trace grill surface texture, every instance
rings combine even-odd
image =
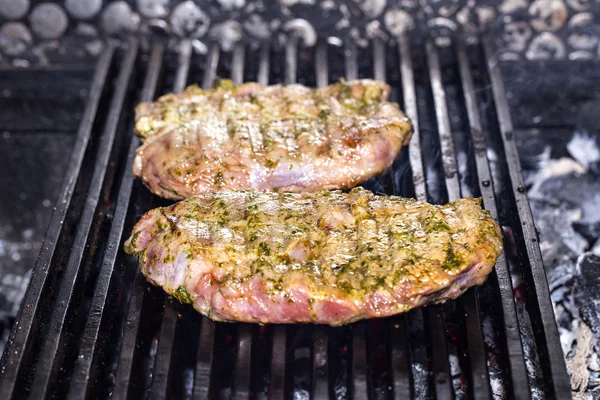
[[[213,44],[204,55],[194,53],[192,41],[182,40],[174,54],[160,41],[153,42],[148,51],[134,38],[124,48],[109,47],[99,59],[69,165],[38,261],[0,366],[0,399],[50,398],[255,399],[325,398],[348,399],[449,399],[532,398],[532,393],[545,398],[569,399],[570,391],[535,230],[525,191],[500,70],[492,43],[455,43],[447,47],[400,37],[388,43],[374,39],[367,48],[319,39],[312,48],[291,39],[283,48],[275,44],[237,44],[228,52]],[[369,190],[443,204],[462,197],[483,197],[483,205],[500,224],[505,234],[506,253],[517,259],[525,291],[514,296],[508,259],[502,254],[485,285],[466,292],[460,299],[388,318],[362,321],[343,327],[233,324],[213,322],[148,284],[138,270],[136,258],[123,253],[123,242],[135,223],[147,210],[172,204],[153,195],[133,176],[132,169],[139,141],[133,130],[135,104],[153,101],[167,92],[180,92],[192,82],[211,88],[216,78],[232,79],[236,84],[253,80],[265,85],[283,82],[321,88],[340,79],[379,79],[391,86],[390,101],[398,102],[413,123],[414,133],[410,142],[384,174],[363,184]]]

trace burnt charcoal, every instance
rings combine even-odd
[[[600,180],[592,174],[588,173],[583,173],[572,172],[568,173],[549,177],[535,186],[530,193],[530,196],[537,199],[552,199],[571,208],[576,208],[582,211],[581,221],[600,221]]]
[[[588,252],[581,255],[578,260],[577,267],[579,273],[576,280],[574,290],[575,296],[575,300],[585,321],[592,329],[596,348],[599,348],[600,342],[600,256]]]
[[[573,229],[580,234],[590,242],[593,243],[600,237],[600,221],[589,222],[585,221],[580,221],[582,222],[577,222],[573,223]]]
[[[555,266],[547,271],[547,277],[550,290],[552,294],[553,301],[556,297],[556,301],[562,301],[563,299],[557,294],[553,294],[560,289],[564,289],[564,285],[566,285],[571,282],[576,274],[576,269],[574,263],[570,262],[565,263],[557,266]]]
[[[516,137],[519,150],[519,156],[523,169],[537,171],[550,161],[552,146],[551,144],[545,135],[540,135],[540,130],[527,130],[517,132]]]
[[[548,202],[531,199],[530,203],[537,230],[540,232],[540,246],[542,253],[543,259],[549,274],[556,267],[567,264],[575,260],[578,255],[585,251],[588,246],[587,240],[573,229],[572,222],[580,216],[580,212],[565,205],[556,206]]]

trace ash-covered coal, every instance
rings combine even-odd
[[[527,185],[531,208],[539,235],[541,252],[545,266],[563,351],[566,359],[574,398],[588,399],[600,397],[600,369],[598,353],[600,349],[600,150],[598,137],[590,135],[584,130],[574,132],[568,143],[558,150],[553,146],[552,139],[545,141],[543,135],[536,134],[520,139],[520,155]]]

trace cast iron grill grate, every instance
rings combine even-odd
[[[191,41],[182,41],[174,54],[157,41],[147,54],[133,38],[124,49],[110,47],[99,60],[70,163],[70,167],[20,313],[1,363],[0,398],[235,398],[352,398],[356,399],[419,398],[530,398],[533,393],[561,399],[571,396],[535,230],[526,196],[499,66],[488,42],[439,48],[432,42],[418,43],[402,37],[390,45],[376,39],[365,49],[331,39],[306,49],[293,39],[282,49],[266,44],[256,47],[239,44],[230,52],[224,52],[214,43],[203,57],[193,54]],[[150,194],[132,175],[132,163],[139,141],[132,131],[134,105],[170,91],[180,92],[191,81],[210,87],[218,76],[239,82],[255,80],[264,84],[280,82],[323,86],[338,79],[371,78],[385,80],[392,86],[392,100],[399,102],[415,124],[414,139],[385,174],[364,184],[375,191],[442,203],[466,196],[483,196],[485,206],[504,227],[506,250],[486,284],[453,301],[381,320],[362,321],[345,327],[218,324],[171,300],[161,290],[150,286],[138,271],[136,259],[123,253],[122,246],[134,223],[146,210],[168,203]],[[513,290],[510,269],[523,281]]]

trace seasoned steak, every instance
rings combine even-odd
[[[366,318],[389,316],[429,303],[438,303],[459,296],[470,287],[484,283],[502,249],[502,241],[498,224],[480,206],[480,199],[460,199],[442,207],[399,197],[377,196],[363,189],[354,189],[349,193],[321,191],[312,193],[284,193],[243,191],[210,193],[191,198],[169,207],[151,210],[140,219],[125,246],[126,252],[139,256],[140,268],[147,279],[184,303],[190,303],[201,313],[215,320],[272,323],[310,322],[339,325]]]
[[[254,82],[236,86],[229,81],[222,81],[213,89],[203,90],[193,85],[180,94],[169,94],[152,103],[142,103],[137,107],[135,130],[146,140],[137,151],[134,172],[154,194],[171,199],[182,199],[210,191],[224,191],[244,189],[279,189],[292,192],[350,188],[383,171],[390,166],[402,147],[408,143],[412,130],[411,123],[395,103],[386,102],[391,89],[384,83],[371,80],[359,80],[348,82],[340,82],[325,88],[311,89],[301,85],[283,85],[263,86]]]

